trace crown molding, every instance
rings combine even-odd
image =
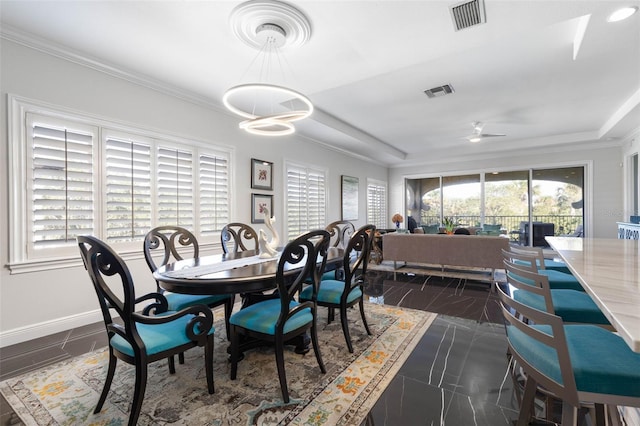
[[[1,25],[0,30],[0,38],[7,40],[44,53],[106,74],[155,91],[204,107],[216,110],[228,115],[227,111],[219,104],[215,102],[210,98],[174,86],[140,73],[135,72],[76,51],[64,46],[54,43],[49,40],[18,30],[7,25]]]

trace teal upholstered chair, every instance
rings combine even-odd
[[[173,355],[197,346],[204,347],[205,374],[209,393],[214,393],[213,369],[213,351],[214,347],[213,332],[213,315],[210,309],[203,305],[192,306],[176,312],[167,311],[168,301],[161,293],[152,293],[136,299],[133,280],[125,263],[110,247],[96,238],[88,236],[81,236],[77,238],[82,258],[97,294],[109,340],[109,362],[106,379],[94,413],[100,412],[108,394],[114,375],[118,358],[135,366],[135,383],[131,411],[128,424],[135,425],[139,416],[146,388],[148,364],[166,358],[172,363]],[[135,311],[136,303],[151,302],[141,313]],[[118,323],[113,321],[111,313],[112,308],[119,317]],[[171,374],[176,371],[170,366]]]
[[[425,235],[426,234],[437,234],[439,233],[440,225],[438,224],[435,224],[431,225],[422,225],[420,226],[423,230]]]
[[[277,367],[283,400],[288,404],[289,398],[284,359],[284,344],[296,336],[304,335],[310,329],[312,344],[318,364],[322,373],[326,373],[317,340],[316,319],[317,310],[315,299],[317,287],[326,259],[329,242],[329,233],[324,230],[316,230],[301,235],[287,244],[280,256],[276,273],[277,293],[279,297],[258,302],[245,307],[231,316],[231,366],[230,377],[233,381],[237,376],[241,336],[266,341],[274,344]],[[311,300],[297,302],[294,297],[300,290],[305,278],[310,275],[314,277],[311,288]],[[316,267],[318,259],[322,259],[320,267]]]
[[[536,256],[536,265],[539,270],[554,270],[568,274],[572,274],[565,262],[545,258],[542,247],[534,247],[522,246],[520,247],[511,247],[510,251],[523,254]],[[530,265],[530,261],[517,260],[516,263],[526,265]]]
[[[500,224],[484,224],[481,229],[476,231],[477,236],[478,235],[482,235],[499,236],[501,233],[502,225]]]
[[[584,291],[584,289],[578,280],[573,275],[555,270],[538,267],[538,255],[530,253],[524,252],[522,250],[516,251],[515,247],[510,247],[509,250],[502,250],[503,255],[514,263],[518,265],[519,268],[527,270],[531,272],[547,276],[551,289],[570,289],[580,291]]]
[[[551,289],[547,276],[536,273],[520,268],[518,264],[513,263],[508,259],[504,259],[507,281],[512,290],[512,297],[518,302],[536,309],[552,313],[562,318],[565,323],[581,323],[594,324],[612,329],[611,324],[588,294],[580,291],[568,289]]]
[[[331,238],[330,245],[332,247],[345,248],[350,238],[355,232],[355,227],[352,222],[346,221],[334,221],[325,228],[329,233]],[[344,276],[344,272],[342,268],[337,268],[331,271],[327,271],[322,275],[321,280],[338,279],[343,279]]]
[[[595,424],[605,424],[604,415],[607,411],[615,423],[620,425],[616,405],[640,407],[640,353],[633,352],[621,337],[603,328],[592,325],[565,325],[559,316],[521,303],[508,295],[502,288],[498,287],[506,328],[509,352],[526,376],[526,382],[519,413],[518,426],[528,425],[531,420],[536,392],[540,386],[562,401],[562,425],[575,425],[576,413],[581,404],[595,404]]]
[[[338,309],[340,313],[341,324],[349,352],[354,352],[349,332],[347,314],[347,308],[358,304],[363,324],[368,335],[372,335],[366,320],[364,309],[364,294],[363,287],[366,276],[366,271],[375,233],[375,225],[365,225],[359,229],[352,236],[347,245],[343,259],[344,280],[329,279],[321,281],[317,293],[317,305],[329,308],[330,321],[334,309]],[[300,295],[300,300],[314,300],[313,288],[305,288]]]
[[[197,258],[199,254],[199,245],[197,239],[191,232],[184,228],[176,226],[161,226],[153,229],[146,234],[143,243],[143,250],[146,262],[153,273],[161,266],[187,258]],[[163,290],[156,280],[157,292],[163,294],[168,302],[168,310],[177,311],[193,305],[202,304],[214,308],[218,306],[224,306],[225,312],[225,322],[227,337],[229,339],[229,319],[233,309],[234,301],[234,295],[194,295],[173,293]],[[181,363],[185,362],[182,353],[179,357]]]

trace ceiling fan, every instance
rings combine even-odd
[[[470,135],[465,138],[473,143],[480,142],[483,138],[490,137],[507,136],[504,134],[482,133],[483,128],[485,124],[481,122],[477,121],[472,123],[473,131]]]

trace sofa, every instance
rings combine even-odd
[[[509,248],[509,239],[497,236],[425,234],[411,234],[389,233],[382,236],[383,241],[384,257],[385,261],[394,261],[394,271],[409,263],[414,263],[440,266],[441,272],[445,272],[445,267],[449,266],[459,268],[481,268],[491,270],[492,280],[496,269],[504,269],[503,258],[501,250]]]

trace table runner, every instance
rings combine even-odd
[[[214,273],[233,269],[256,264],[278,260],[279,256],[274,258],[260,258],[258,254],[250,257],[228,260],[212,264],[192,266],[187,267],[177,270],[165,272],[163,275],[170,278],[195,278]]]

